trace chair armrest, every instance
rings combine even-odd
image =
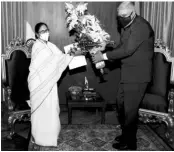
[[[4,96],[5,102],[4,100],[6,107],[7,105],[8,111],[8,112],[12,112],[14,109],[15,104],[12,102],[11,97],[11,92],[12,92],[10,87],[5,85],[2,85],[2,87],[4,90]]]
[[[174,120],[174,88],[171,88],[168,95],[169,104],[168,108],[168,112]]]

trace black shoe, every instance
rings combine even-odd
[[[116,137],[115,140],[116,142],[120,143],[122,139],[122,135],[120,135]]]
[[[137,148],[137,146],[136,145],[132,146],[134,145],[128,146],[127,144],[123,143],[115,143],[111,146],[114,148],[120,150],[136,150]]]

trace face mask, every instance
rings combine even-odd
[[[132,21],[131,17],[132,12],[130,15],[130,16],[126,17],[122,17],[118,16],[117,18],[118,22],[118,25],[124,28],[126,26]]]
[[[48,41],[49,37],[49,33],[43,33],[45,34],[40,34],[40,39],[45,40],[43,41]]]

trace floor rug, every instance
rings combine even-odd
[[[45,147],[37,145],[31,142],[29,144],[29,151],[35,150],[46,151],[116,151],[116,149],[112,148],[112,144],[114,143],[114,139],[116,136],[121,134],[121,130],[118,126],[114,125],[100,124],[93,124],[87,125],[82,124],[84,125],[62,125],[62,128],[59,137],[58,142],[58,146],[56,147]],[[138,126],[137,139],[137,150],[140,151],[170,151],[171,149],[147,126],[145,125],[140,125]]]

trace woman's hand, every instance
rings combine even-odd
[[[69,54],[72,56],[78,56],[83,55],[83,53],[80,48],[71,48]]]

